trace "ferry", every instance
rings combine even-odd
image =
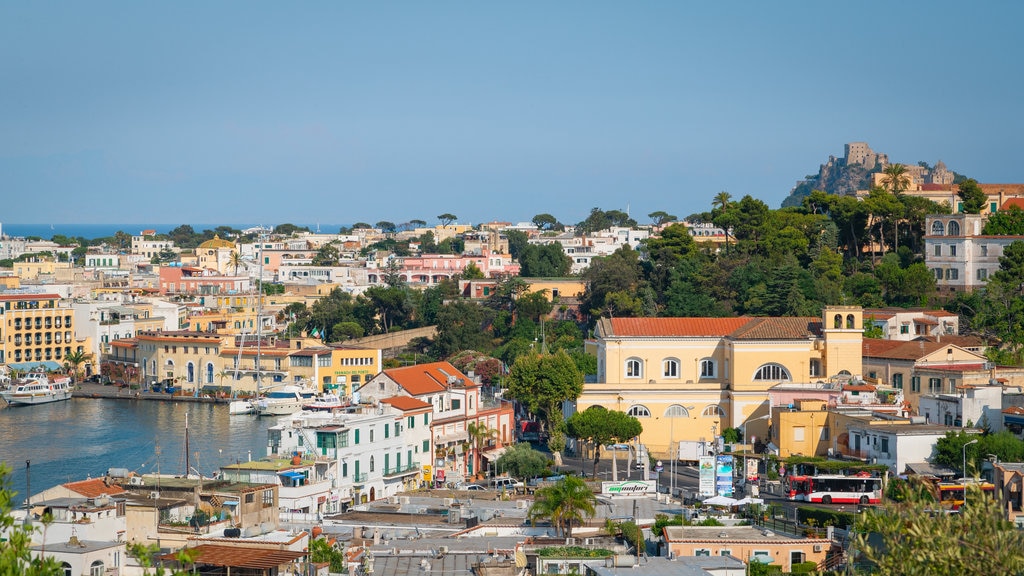
[[[0,392],[0,397],[9,405],[30,405],[54,402],[71,399],[74,386],[71,378],[66,376],[57,377],[51,380],[44,371],[34,371],[29,373],[23,378],[13,380],[7,387]]]

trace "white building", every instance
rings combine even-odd
[[[993,431],[1003,430],[1002,405],[1003,386],[998,384],[987,386],[960,386],[955,393],[924,395],[920,397],[918,412],[925,417],[928,423],[959,427],[968,425],[988,428]]]
[[[894,308],[864,309],[864,321],[880,328],[885,339],[910,341],[921,336],[932,336],[939,337],[959,334],[959,315],[942,310],[922,310]]]
[[[333,461],[336,470],[329,496],[333,511],[345,510],[351,504],[359,504],[398,494],[408,488],[417,486],[422,464],[430,462],[429,441],[431,413],[431,405],[409,398],[394,400],[388,398],[372,404],[360,404],[338,412],[300,412],[285,418],[269,429],[268,455],[286,455],[297,454],[304,458],[312,457],[319,461]]]
[[[1024,241],[1024,236],[983,236],[982,232],[987,218],[983,215],[971,214],[927,215],[925,242],[925,263],[934,274],[939,292],[972,291],[985,285],[989,276],[999,269],[999,260],[1005,248],[1013,242]]]
[[[960,430],[958,428],[924,423],[924,417],[915,417],[910,424],[903,423],[883,424],[875,423],[849,424],[848,431],[850,448],[869,462],[886,465],[896,474],[904,473],[908,463],[931,461],[934,454],[936,442],[948,432]]]

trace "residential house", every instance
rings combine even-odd
[[[926,394],[919,397],[918,412],[930,423],[956,427],[978,427],[996,431],[1003,430],[1002,405],[1003,385],[959,385],[953,393]]]
[[[993,462],[993,481],[1003,506],[1006,519],[1013,523],[1019,529],[1024,529],[1024,463],[1013,463]]]
[[[432,406],[432,419],[430,425],[431,451],[435,456],[433,473],[435,481],[442,477],[452,482],[481,472],[475,453],[487,458],[490,453],[494,459],[498,456],[497,449],[513,442],[514,419],[511,403],[496,400],[481,393],[480,385],[446,361],[385,370],[358,388],[360,399],[365,402],[400,396],[407,396],[418,399]],[[474,444],[469,432],[471,423],[494,432],[492,450],[486,451]]]
[[[296,449],[291,456],[283,449],[279,453],[257,460],[222,466],[220,470],[220,478],[227,481],[255,484],[278,484],[279,511],[307,515],[307,519],[314,520],[324,515],[341,512],[339,489],[336,482],[339,477],[336,459],[320,458],[312,451],[300,453]]]
[[[936,442],[948,433],[960,429],[947,426],[928,424],[920,417],[913,417],[910,422],[886,420],[875,417],[861,418],[833,428],[836,432],[843,431],[837,435],[838,454],[886,466],[895,474],[905,474],[908,464],[929,461],[934,455]]]
[[[602,318],[595,329],[596,340],[588,346],[597,356],[598,372],[594,383],[587,382],[576,404],[577,411],[596,405],[622,411],[639,418],[644,428],[640,440],[652,453],[669,454],[671,445],[678,441],[712,441],[726,428],[746,427],[747,436],[767,437],[770,389],[778,384],[822,382],[832,375],[852,375],[861,371],[862,316],[860,307],[831,306],[824,309],[821,317],[761,318]]]
[[[161,266],[159,272],[160,295],[175,295],[202,296],[224,294],[238,294],[249,293],[252,287],[252,280],[246,276],[225,276],[214,270],[198,267],[176,266]]]
[[[136,235],[132,236],[131,247],[131,253],[142,256],[148,259],[158,256],[163,252],[168,251],[177,254],[181,252],[181,249],[176,247],[173,240],[168,238],[160,239],[155,238],[156,233],[155,230],[148,230]]]
[[[772,532],[764,528],[753,526],[723,526],[715,527],[693,526],[666,526],[663,530],[661,555],[671,557],[710,556],[732,556],[746,563],[757,562],[779,567],[783,573],[791,572],[793,565],[808,562],[819,564],[824,560],[832,545],[831,539],[824,537],[792,537]]]
[[[965,214],[927,215],[925,223],[925,263],[935,275],[937,287],[940,293],[949,293],[975,290],[984,286],[989,276],[999,269],[999,260],[1007,246],[1015,242],[1024,241],[1024,236],[998,236],[981,234],[988,216],[977,214]]]
[[[866,325],[872,325],[881,329],[883,334],[882,338],[893,340],[912,340],[922,336],[944,339],[959,334],[959,315],[942,310],[923,310],[892,308],[881,308],[879,309],[864,309],[864,316]]]

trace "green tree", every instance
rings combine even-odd
[[[882,506],[868,509],[857,518],[855,547],[860,556],[854,560],[873,574],[889,576],[987,576],[993,574],[1021,574],[1024,570],[1024,534],[1003,518],[1002,504],[996,498],[986,498],[976,487],[969,487],[967,497],[972,505],[961,507],[958,514],[946,514],[936,509],[932,498],[923,493],[910,482],[896,501],[888,501]]]
[[[243,264],[243,261],[239,251],[235,250],[230,253],[228,260],[228,264],[233,267],[234,275],[237,276],[239,267]]]
[[[479,473],[481,460],[481,451],[491,439],[495,438],[498,434],[498,430],[488,427],[485,422],[470,422],[466,428],[467,435],[470,443],[473,449],[472,457],[473,459],[472,470]]]
[[[1011,205],[1009,209],[1000,211],[989,215],[982,231],[982,235],[991,235],[1024,236],[1024,211],[1015,205]]]
[[[528,442],[520,442],[509,447],[498,459],[495,464],[496,470],[500,473],[507,472],[510,476],[524,480],[542,475],[548,471],[551,461],[545,454],[535,449]]]
[[[471,261],[467,265],[463,270],[460,275],[461,279],[483,279],[486,277],[482,270],[479,269],[475,263]]]
[[[396,227],[395,223],[388,221],[380,221],[375,224],[375,228],[381,229],[384,233],[396,233]]]
[[[565,254],[560,245],[556,243],[550,243],[541,245],[531,244],[524,247],[520,254],[519,259],[521,266],[520,277],[563,277],[569,274],[572,264],[571,258]]]
[[[652,219],[652,223],[657,226],[660,226],[666,223],[675,221],[678,219],[677,216],[668,213],[664,211],[656,211],[649,214],[648,213],[648,217]]]
[[[65,354],[64,359],[64,366],[71,374],[74,379],[79,379],[81,374],[81,365],[90,362],[93,358],[93,354],[80,350],[73,350]]]
[[[309,560],[313,563],[322,563],[326,562],[330,564],[329,569],[331,573],[342,573],[347,569],[345,556],[343,551],[339,550],[329,542],[327,538],[320,538],[310,539],[309,546]]]
[[[546,295],[547,289],[539,291],[531,292],[523,295],[518,298],[515,303],[515,309],[517,313],[530,319],[535,322],[539,321],[541,317],[547,316],[553,310],[553,305]]]
[[[292,236],[299,232],[308,232],[310,231],[308,227],[299,226],[290,223],[286,223],[275,226],[273,233],[286,236]]]
[[[534,216],[531,222],[540,230],[564,230],[564,225],[557,220],[553,215],[546,213],[542,213]]]
[[[432,355],[438,358],[446,358],[462,350],[470,349],[488,352],[494,347],[487,327],[493,317],[493,312],[474,302],[458,300],[445,305],[439,309],[436,315],[437,334],[431,341],[430,350]]]
[[[987,283],[981,312],[975,318],[976,327],[982,328],[1001,340],[1003,346],[1013,353],[1018,353],[1024,345],[1024,298],[1022,298],[1022,287],[1024,287],[1024,242],[1015,241],[1005,248],[999,260],[1000,268],[991,275]]]
[[[961,201],[962,212],[968,214],[980,214],[986,206],[988,200],[988,196],[975,179],[967,179],[959,184],[957,194]]]
[[[883,171],[883,176],[881,180],[882,186],[895,196],[899,197],[902,193],[908,189],[911,183],[911,179],[905,165],[897,163],[893,163],[886,166]]]
[[[508,241],[509,247],[509,253],[513,258],[518,260],[527,246],[529,245],[527,233],[517,230],[506,230],[504,233]]]
[[[582,303],[583,309],[595,316],[610,312],[616,315],[625,315],[608,306],[623,302],[609,301],[609,295],[617,292],[635,296],[640,290],[640,283],[643,278],[639,260],[639,254],[627,245],[620,248],[607,257],[595,258],[582,276],[587,283]]]
[[[553,485],[538,489],[535,494],[534,503],[529,509],[527,515],[533,525],[538,520],[547,520],[553,525],[560,536],[571,537],[574,526],[582,523],[584,519],[592,518],[596,513],[594,494],[582,479],[572,476],[567,476]]]
[[[566,422],[567,433],[578,440],[590,443],[594,450],[593,473],[596,478],[601,448],[609,444],[629,441],[642,433],[642,426],[637,418],[618,411],[609,410],[596,404],[583,411],[574,413]]]
[[[552,430],[562,420],[561,403],[565,401],[575,401],[583,392],[583,377],[576,365],[565,351],[559,351],[553,354],[529,354],[521,356],[515,360],[505,381],[507,385],[507,397],[518,400],[531,412],[544,418],[548,430]]]
[[[441,223],[442,227],[446,227],[457,220],[457,216],[453,214],[449,213],[444,213],[437,216],[438,221]]]

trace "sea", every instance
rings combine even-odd
[[[0,233],[12,237],[25,237],[34,236],[48,240],[57,235],[76,238],[81,237],[88,239],[111,237],[119,231],[135,236],[144,230],[154,230],[159,234],[166,234],[182,224],[138,224],[134,223],[122,224],[32,224],[0,223]],[[242,230],[259,226],[273,228],[273,224],[230,224],[219,223],[215,224],[189,224],[198,233],[225,225],[235,229]],[[336,233],[347,224],[307,224],[295,223],[296,226],[306,227],[315,232]]]
[[[35,494],[61,483],[104,476],[110,468],[121,468],[140,474],[156,473],[181,475],[186,473],[186,466],[208,477],[221,466],[260,458],[266,455],[269,427],[276,424],[276,419],[249,415],[229,415],[228,405],[186,402],[81,398],[73,398],[67,401],[38,405],[0,408],[0,459],[9,469],[8,483],[17,493],[14,499],[16,505],[23,503],[27,487]],[[186,461],[186,420],[187,418],[188,456]]]

